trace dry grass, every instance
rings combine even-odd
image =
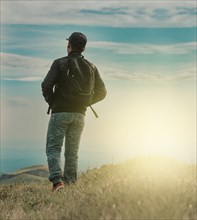
[[[134,219],[138,220],[143,219],[170,219],[181,219],[186,220],[193,219],[197,219],[196,206],[197,208],[196,193],[196,166],[191,166],[182,164],[169,159],[148,157],[150,158],[140,158],[131,160],[118,165],[107,165],[97,169],[90,170],[81,175],[77,183],[70,186],[66,186],[62,191],[51,194],[51,186],[49,182],[25,184],[20,183],[11,185],[1,185],[0,188],[0,219],[37,219],[86,219]]]

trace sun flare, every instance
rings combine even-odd
[[[136,94],[131,94],[129,104],[127,100],[122,100],[120,105],[110,113],[110,118],[105,118],[105,122],[101,120],[101,123],[105,123],[105,127],[104,140],[102,136],[100,139],[106,144],[115,151],[120,152],[124,152],[127,158],[139,155],[160,155],[173,157],[173,158],[189,162],[194,162],[195,160],[196,133],[195,112],[195,95],[187,91],[184,95],[182,90],[172,88],[171,94],[164,89],[156,88],[157,89],[152,89],[148,92],[144,90],[140,92],[136,91]],[[124,92],[120,96],[125,97]],[[96,137],[100,137],[98,132]],[[115,97],[113,102],[116,102]]]

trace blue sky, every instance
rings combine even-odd
[[[174,1],[170,2],[162,1],[147,1],[26,1],[2,1],[1,6],[1,104],[2,108],[1,133],[2,147],[12,148],[29,145],[31,149],[35,142],[38,147],[45,146],[45,136],[49,117],[45,114],[47,107],[41,95],[40,85],[54,59],[66,56],[66,39],[73,31],[80,31],[86,34],[88,39],[87,48],[83,55],[97,66],[106,84],[108,95],[105,101],[98,103],[95,107],[100,115],[99,120],[95,120],[91,112],[87,112],[87,122],[82,141],[82,150],[89,151],[93,145],[95,150],[105,150],[116,156],[120,151],[131,157],[137,155],[152,153],[165,154],[190,162],[195,162],[195,136],[196,126],[195,122],[196,98],[196,1]],[[123,145],[120,150],[119,145]]]

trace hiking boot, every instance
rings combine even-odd
[[[59,189],[64,188],[64,184],[61,182],[54,184],[52,190],[52,192],[58,191]]]

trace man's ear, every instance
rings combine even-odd
[[[67,48],[70,49],[71,48],[71,44],[68,42]]]
[[[70,43],[68,42],[67,48],[67,52],[70,53],[72,51],[72,47]]]

